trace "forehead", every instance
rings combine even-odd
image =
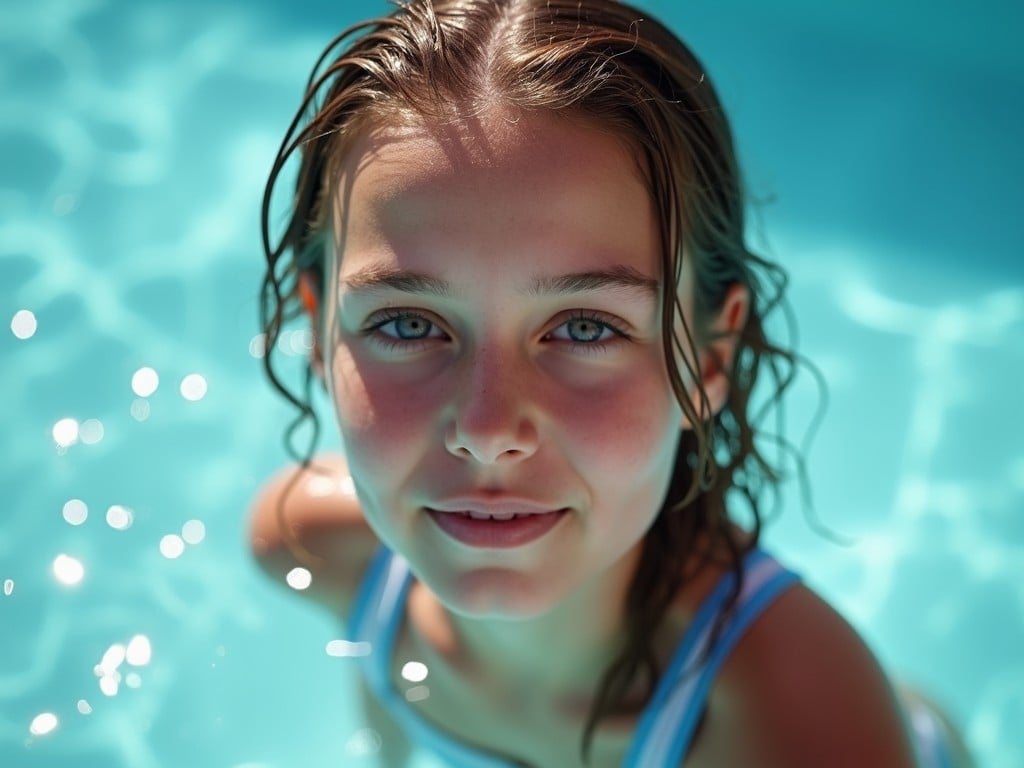
[[[340,160],[335,190],[334,227],[344,272],[354,259],[370,253],[409,260],[413,254],[446,252],[464,246],[492,249],[491,255],[558,254],[614,253],[653,275],[657,272],[658,234],[650,193],[633,148],[623,138],[586,122],[549,113],[492,111],[441,123],[412,119],[377,126],[356,137]]]
[[[464,172],[475,168],[512,169],[534,161],[542,164],[571,165],[583,159],[597,142],[615,162],[625,160],[621,168],[646,186],[635,145],[625,137],[581,116],[542,110],[529,111],[511,108],[493,107],[477,112],[447,119],[428,119],[406,112],[396,112],[376,121],[366,120],[370,125],[360,130],[344,150],[341,165],[342,174],[360,171],[368,163],[401,155],[407,165],[402,172],[407,175],[422,171],[435,172],[444,168],[457,172]]]
[[[585,182],[596,176],[621,178],[623,182],[647,186],[634,148],[622,137],[583,120],[547,112],[529,112],[492,109],[486,112],[451,120],[426,121],[413,116],[387,121],[361,132],[343,153],[338,176],[341,185],[334,192],[343,194],[360,180],[376,199],[383,199],[442,180],[470,185],[481,176],[503,176],[510,182],[528,175],[566,184],[575,180]]]

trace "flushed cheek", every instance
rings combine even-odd
[[[386,367],[365,362],[339,351],[334,360],[333,396],[346,451],[357,455],[356,461],[370,468],[383,465],[399,471],[404,457],[410,457],[423,447],[419,444],[430,433],[431,415],[439,407],[432,387],[424,386],[410,386],[398,378]]]
[[[539,420],[542,441],[595,483],[611,481],[628,493],[620,478],[633,476],[640,485],[654,479],[674,449],[682,414],[654,359],[650,364],[624,365],[625,374],[572,382],[550,376],[534,379],[534,386],[519,390],[524,413]],[[442,374],[409,376],[410,371],[352,355],[344,344],[337,349],[332,367],[335,404],[350,466],[368,481],[368,490],[376,496],[400,491],[400,485],[420,467],[433,466],[444,449],[444,437],[438,415],[448,413],[458,382]]]
[[[570,440],[575,450],[591,465],[613,468],[619,471],[641,472],[667,448],[673,448],[681,423],[681,412],[667,384],[653,378],[633,378],[611,381],[599,387],[561,397],[552,412],[559,414],[562,435]]]

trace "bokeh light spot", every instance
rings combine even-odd
[[[59,721],[55,714],[48,712],[43,712],[35,717],[32,721],[29,727],[30,733],[34,736],[42,736],[50,733],[58,727]]]
[[[87,444],[95,444],[102,440],[104,436],[104,428],[102,422],[96,419],[88,419],[81,424],[79,431],[79,437],[82,443]]]
[[[401,672],[403,678],[411,682],[419,683],[426,679],[428,675],[428,668],[423,663],[415,661],[410,661],[403,665]]]
[[[141,398],[136,398],[133,402],[130,408],[130,413],[133,418],[140,422],[145,421],[149,418],[150,412],[150,405],[148,401]]]
[[[292,355],[301,355],[306,354],[312,350],[313,344],[313,340],[312,333],[308,330],[298,330],[292,332],[287,341],[288,349],[288,353]]]
[[[429,687],[425,685],[416,685],[409,688],[405,693],[405,697],[407,701],[412,702],[422,701],[429,697]]]
[[[175,559],[181,556],[185,549],[185,543],[181,537],[175,534],[164,535],[159,546],[161,554],[168,559]]]
[[[198,544],[204,540],[206,533],[205,524],[199,520],[194,519],[186,522],[182,528],[182,537],[187,544],[192,545]]]
[[[88,514],[88,509],[86,504],[80,499],[74,498],[67,501],[63,506],[62,512],[63,518],[67,523],[77,526],[82,524],[87,520]]]
[[[74,586],[80,583],[84,577],[84,566],[79,560],[65,554],[60,554],[55,559],[52,567],[55,578],[61,583],[67,586]]]
[[[124,644],[118,643],[113,643],[104,654],[96,670],[97,674],[102,675],[110,675],[116,672],[118,668],[125,661],[127,654],[127,648]]]
[[[119,685],[120,675],[116,673],[112,675],[107,675],[100,678],[99,685],[101,691],[105,696],[112,697],[118,693]]]
[[[12,332],[18,339],[25,340],[32,337],[35,333],[37,329],[37,321],[33,312],[23,309],[16,312],[13,317],[10,325]]]
[[[306,490],[310,496],[317,497],[327,497],[332,495],[338,487],[336,481],[333,477],[317,475],[309,478],[306,482]]]
[[[120,505],[113,505],[108,508],[106,515],[106,521],[109,526],[116,530],[126,530],[133,524],[134,514],[131,509]]]
[[[326,647],[326,651],[329,656],[336,657],[360,657],[369,655],[372,648],[370,643],[365,641],[360,641],[354,642],[341,639],[335,639],[327,643]]]
[[[150,367],[144,367],[137,370],[133,375],[131,383],[131,388],[136,395],[143,398],[151,396],[157,389],[159,385],[159,377],[156,371]]]
[[[84,715],[88,715],[92,713],[92,708],[88,701],[84,699],[80,699],[77,703],[77,709],[80,714]]]
[[[265,356],[266,342],[266,338],[264,334],[258,334],[250,340],[249,347],[249,352],[250,356],[257,359],[261,359]]]
[[[150,640],[144,635],[135,635],[129,642],[125,651],[125,658],[128,663],[133,666],[144,666],[150,663],[152,655],[152,650]]]
[[[5,596],[9,596],[13,593],[15,584],[12,579],[5,579],[3,585],[3,592]]]
[[[56,422],[52,429],[52,437],[59,448],[66,448],[78,441],[79,435],[79,424],[75,419],[69,418],[64,418]]]
[[[313,580],[311,574],[308,569],[301,567],[297,567],[289,571],[285,578],[287,584],[292,588],[296,590],[304,590],[308,588]]]
[[[207,381],[201,374],[189,374],[183,378],[180,387],[181,396],[188,401],[197,401],[202,399],[207,394]]]

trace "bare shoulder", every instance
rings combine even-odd
[[[306,468],[295,466],[283,468],[261,487],[251,505],[249,523],[249,543],[256,561],[271,578],[283,584],[285,577],[293,568],[304,567],[311,573],[311,585],[300,594],[321,604],[342,616],[347,615],[354,592],[377,544],[377,539],[364,519],[355,494],[344,458],[336,455],[317,456]]]
[[[694,750],[703,754],[692,765],[808,766],[866,766],[911,768],[915,762],[895,693],[874,655],[854,629],[826,602],[806,586],[797,585],[786,591],[750,628],[724,666],[711,700],[705,738]]]

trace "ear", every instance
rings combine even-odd
[[[324,366],[320,334],[321,321],[320,312],[320,288],[319,283],[314,272],[307,270],[300,272],[298,280],[298,292],[300,300],[310,320],[313,343],[310,359],[310,365],[315,375],[323,381],[324,375]]]
[[[733,283],[727,290],[721,310],[708,331],[708,340],[700,350],[698,357],[698,365],[702,387],[710,407],[710,417],[720,412],[727,402],[730,388],[730,377],[739,338],[746,324],[749,311],[750,296],[747,287],[739,283]],[[699,414],[702,408],[700,393],[695,387],[691,393],[691,401]],[[688,418],[684,416],[684,429],[692,428]]]

